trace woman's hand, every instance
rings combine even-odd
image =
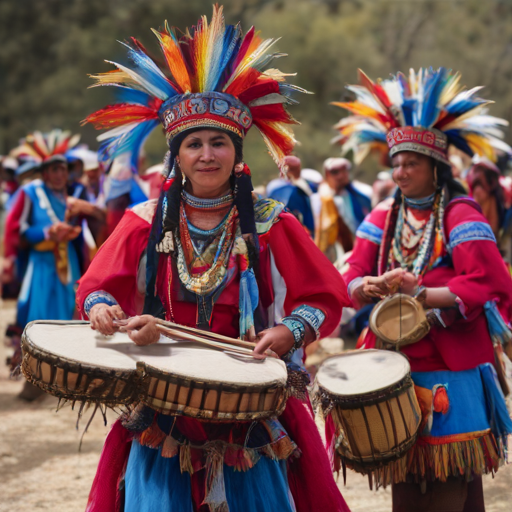
[[[291,331],[284,325],[278,325],[274,327],[263,331],[259,334],[257,344],[253,351],[256,358],[264,359],[265,355],[265,351],[269,349],[282,356],[288,352],[294,345],[294,337]]]
[[[73,226],[64,222],[59,222],[50,226],[48,233],[49,238],[53,241],[58,243],[65,242],[73,240],[78,237],[81,232],[81,228],[78,226]]]
[[[113,335],[120,328],[113,323],[114,320],[126,319],[127,317],[119,305],[110,306],[104,303],[100,303],[93,306],[90,311],[89,316],[91,324],[91,328],[98,331],[104,335]]]
[[[382,275],[377,277],[369,276],[364,277],[361,286],[361,294],[367,298],[381,298],[398,292],[399,288],[404,293],[411,294],[417,285],[417,277],[403,269],[398,268],[387,272]]]
[[[136,316],[130,319],[128,323],[124,328],[133,342],[139,346],[144,346],[156,343],[160,337],[160,333],[157,327],[157,319],[151,315],[144,315],[140,316]]]

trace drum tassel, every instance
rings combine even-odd
[[[206,465],[207,476],[206,479],[206,495],[204,503],[209,505],[210,512],[229,512],[229,508],[226,496],[223,470],[224,466],[225,445],[221,443],[214,443],[208,450]]]

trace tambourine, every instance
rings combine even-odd
[[[397,348],[415,343],[425,337],[430,330],[430,325],[428,321],[423,307],[419,301],[409,295],[401,294],[394,294],[384,299],[375,306],[370,316],[369,323],[370,328],[375,335],[385,344],[393,346]]]

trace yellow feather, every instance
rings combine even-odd
[[[470,133],[465,136],[466,140],[471,149],[476,153],[481,156],[485,156],[492,161],[496,161],[496,155],[494,149],[486,138],[479,135],[472,133]]]

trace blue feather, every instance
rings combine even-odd
[[[413,124],[414,114],[416,110],[418,104],[417,100],[411,98],[407,99],[404,99],[402,106],[402,111],[404,116],[405,126],[412,126]]]
[[[142,78],[146,80],[153,86],[164,92],[169,97],[175,96],[177,92],[163,74],[152,59],[141,50],[133,48],[125,43],[121,43],[128,48],[128,57],[135,67],[130,68],[139,74]]]
[[[357,135],[359,141],[362,143],[374,142],[375,141],[386,142],[386,134],[381,132],[375,131],[365,130],[361,130]]]
[[[426,100],[423,104],[419,124],[424,127],[429,128],[437,121],[440,110],[440,96],[443,90],[445,84],[445,80],[447,72],[446,68],[440,68],[436,71],[430,69],[425,79],[424,90],[424,96]]]
[[[460,130],[454,130],[448,130],[444,132],[447,136],[450,143],[456,147],[470,156],[473,156],[474,154],[473,150],[471,149],[466,140],[461,133]]]
[[[224,37],[224,45],[225,51],[222,62],[221,69],[221,74],[215,90],[222,91],[226,83],[229,79],[233,71],[233,65],[241,45],[242,39],[242,33],[240,25],[232,26],[234,25],[229,25],[226,29]]]
[[[148,136],[155,127],[159,125],[159,120],[154,119],[146,121],[140,123],[131,130],[121,136],[113,137],[102,141],[98,152],[101,161],[108,165],[118,156],[127,152],[131,153],[131,158],[132,170],[136,173],[138,166],[138,160],[140,149]]]
[[[485,100],[478,98],[467,98],[460,101],[450,103],[446,108],[447,112],[452,115],[459,116],[471,110],[484,103],[485,103]]]
[[[116,92],[116,97],[120,102],[125,103],[133,103],[148,106],[153,99],[153,97],[145,92],[135,89],[130,88],[125,86],[114,84],[119,89]]]

